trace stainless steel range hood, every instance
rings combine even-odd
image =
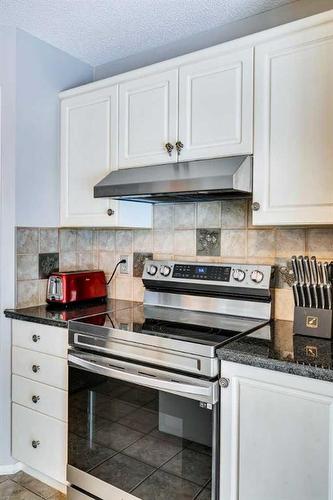
[[[121,169],[110,173],[94,187],[94,198],[106,197],[132,201],[155,203],[160,202],[212,200],[234,197],[242,198],[251,196],[252,190],[252,156],[235,156],[233,157],[183,162],[125,169]]]

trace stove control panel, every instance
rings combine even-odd
[[[205,264],[186,262],[164,261],[154,261],[146,261],[143,273],[142,279],[175,282],[182,282],[205,283],[209,282],[218,286],[226,286],[252,288],[269,289],[272,275],[272,267],[268,265],[248,264]]]
[[[175,264],[173,270],[172,277],[174,278],[197,279],[201,280],[218,281],[229,282],[230,280],[231,267],[221,266],[202,265],[184,264]]]

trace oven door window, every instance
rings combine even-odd
[[[199,401],[119,380],[76,368],[70,366],[69,385],[69,444],[68,463],[72,466],[137,497],[144,500],[196,499],[201,500],[214,498],[212,492],[212,458],[215,439],[216,405],[209,409],[202,407]]]

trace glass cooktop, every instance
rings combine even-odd
[[[143,334],[194,342],[213,346],[220,345],[242,335],[251,332],[268,322],[263,320],[224,315],[220,314],[194,311],[164,307],[133,304],[130,308],[107,312],[87,317],[70,322],[70,330],[74,331],[78,329],[87,333],[100,333],[111,330],[120,330]]]

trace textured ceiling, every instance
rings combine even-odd
[[[142,51],[167,44],[197,33],[289,3],[292,0],[0,0],[0,24],[16,26],[94,66],[129,56]]]

